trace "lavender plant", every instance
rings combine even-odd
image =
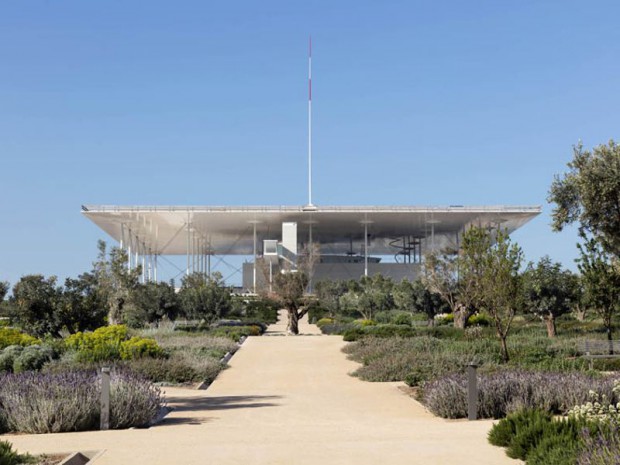
[[[17,374],[7,374],[0,376],[0,412],[9,431],[33,433],[48,433],[90,430],[98,427],[100,414],[100,376],[94,371],[78,371],[62,373],[43,373],[29,372]],[[122,428],[145,425],[156,415],[162,404],[161,390],[144,379],[127,372],[113,372],[111,378],[111,428]]]
[[[26,372],[19,374],[6,374],[0,378],[0,408],[4,411],[6,423],[10,431],[29,433],[53,433],[67,431],[79,431],[92,429],[96,426],[98,419],[98,388],[97,377],[94,372],[70,373],[51,375],[43,375],[33,372]]]
[[[502,418],[507,414],[523,408],[539,408],[554,413],[565,414],[576,405],[587,402],[591,391],[617,402],[617,394],[613,392],[614,380],[609,378],[594,378],[583,373],[532,372],[517,370],[505,370],[493,373],[480,375],[478,383],[479,394],[478,403],[478,417],[483,418]],[[422,392],[422,401],[432,413],[445,418],[463,418],[467,416],[467,384],[465,376],[460,374],[450,374],[426,384]]]
[[[582,440],[583,444],[577,458],[576,465],[608,465],[620,463],[620,428],[617,423],[613,423],[606,428],[599,431],[595,434],[591,434],[590,429],[584,429],[582,433]]]
[[[112,373],[111,379],[110,400],[110,414],[111,428],[116,429],[120,429],[138,426],[146,426],[157,414],[163,403],[162,397],[160,389],[143,378],[136,375],[128,371]]]

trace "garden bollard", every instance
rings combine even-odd
[[[101,401],[100,430],[108,430],[110,427],[110,367],[103,367],[101,370]]]
[[[478,390],[477,387],[477,365],[473,362],[469,364],[467,369],[468,377],[468,420],[472,421],[477,419]]]

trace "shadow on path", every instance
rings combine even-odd
[[[213,416],[200,416],[200,412],[214,412],[220,410],[243,409],[267,407],[274,407],[280,405],[272,400],[280,399],[282,396],[266,396],[247,395],[243,396],[198,397],[191,398],[183,397],[167,397],[167,402],[171,409],[172,416],[168,415],[158,424],[162,426],[178,425],[182,424],[199,425],[218,418]],[[192,412],[194,415],[182,416],[176,416],[176,412]]]

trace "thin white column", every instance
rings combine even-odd
[[[190,228],[189,215],[188,213],[187,232],[187,262],[186,275],[188,276],[190,273],[190,239],[191,241]]]
[[[137,268],[139,265],[139,249],[140,245],[138,236],[136,234],[135,239],[134,248],[135,252],[134,255],[134,259],[135,267]]]
[[[146,272],[147,274],[146,265],[146,247],[144,241],[142,244],[142,282],[146,284]]]
[[[127,266],[128,272],[131,272],[132,249],[132,244],[131,229],[128,230],[128,234],[127,257]]]
[[[255,222],[253,225],[253,254],[254,258],[253,263],[253,293],[256,294],[256,280],[257,276],[256,272],[257,246],[256,224]]]
[[[365,266],[364,271],[364,276],[368,276],[368,223],[364,221],[364,233],[365,231],[364,238],[364,262]]]

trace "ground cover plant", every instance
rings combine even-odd
[[[452,372],[462,373],[467,365],[473,361],[480,365],[480,372],[492,371],[504,367],[559,371],[588,371],[588,361],[579,356],[578,349],[579,342],[584,336],[582,329],[590,330],[588,324],[577,324],[572,320],[560,320],[561,336],[548,338],[544,329],[538,322],[521,320],[515,326],[511,343],[512,359],[507,365],[501,362],[499,342],[490,333],[493,329],[485,327],[471,327],[461,330],[449,326],[429,327],[397,327],[400,333],[393,333],[386,337],[375,337],[381,334],[382,326],[391,331],[394,325],[379,325],[360,328],[351,323],[347,323],[351,328],[344,334],[356,334],[356,341],[346,346],[343,350],[353,360],[363,365],[352,373],[366,381],[405,381],[410,385],[415,386]],[[619,360],[595,360],[595,367],[603,369],[614,369]],[[601,338],[605,335],[601,333],[594,336]],[[327,323],[324,327],[339,324]],[[410,328],[403,332],[400,328]]]
[[[36,458],[27,454],[20,454],[15,451],[10,443],[6,441],[0,441],[0,465],[13,465],[30,464],[34,464],[38,461]]]
[[[93,370],[88,370],[53,374],[33,372],[0,375],[0,423],[5,431],[29,433],[52,433],[70,431],[81,431],[97,429],[99,425],[100,407],[100,374]],[[160,389],[147,380],[128,371],[113,370],[111,375],[110,394],[110,426],[115,429],[145,426],[155,417],[162,406],[163,401]]]

